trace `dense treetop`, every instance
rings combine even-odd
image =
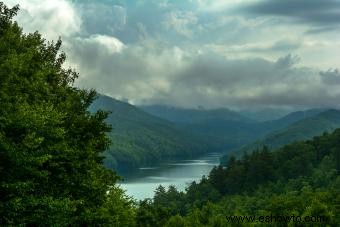
[[[194,182],[188,186],[185,193],[179,192],[173,187],[166,188],[160,187],[156,190],[153,200],[144,200],[137,213],[137,223],[142,226],[249,226],[250,222],[238,223],[228,222],[226,216],[243,215],[268,216],[272,215],[281,216],[320,216],[324,217],[324,222],[313,223],[313,226],[336,226],[340,221],[340,141],[340,128],[331,134],[324,134],[309,141],[292,143],[276,151],[271,151],[267,148],[256,150],[251,154],[246,155],[239,159],[231,157],[226,165],[215,167],[207,177],[203,177],[199,182]],[[269,224],[273,226],[289,226],[295,223],[276,223],[251,223],[253,225],[265,226]],[[310,223],[300,223],[300,226],[310,226]]]
[[[108,114],[101,111],[91,114],[87,109],[97,94],[93,91],[81,90],[72,85],[78,75],[74,70],[62,68],[66,58],[65,54],[59,51],[61,46],[61,40],[54,42],[46,42],[38,32],[30,34],[24,34],[19,26],[12,18],[18,13],[18,6],[11,9],[0,3],[0,163],[0,225],[11,225],[26,224],[51,226],[84,225],[118,222],[121,215],[114,216],[121,211],[113,209],[114,204],[107,205],[111,198],[115,198],[115,203],[126,201],[119,206],[127,212],[130,204],[114,185],[118,177],[111,171],[102,166],[102,152],[108,148],[110,142],[106,135],[111,129],[104,121]],[[117,213],[108,215],[111,211]]]

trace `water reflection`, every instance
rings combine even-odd
[[[221,154],[217,153],[210,153],[208,154],[196,159],[184,160],[178,161],[174,163],[164,163],[157,166],[143,167],[133,174],[127,175],[124,177],[124,181],[121,183],[121,187],[126,190],[128,195],[132,196],[136,199],[152,198],[155,190],[160,184],[166,187],[173,185],[179,190],[182,191],[187,187],[187,185],[193,181],[198,180],[204,175],[208,175],[213,166],[218,165]]]

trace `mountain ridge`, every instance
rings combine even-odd
[[[284,128],[277,130],[272,132],[260,139],[231,152],[231,154],[235,154],[237,156],[247,153],[254,151],[252,150],[260,149],[265,146],[271,149],[277,149],[287,144],[297,141],[302,141],[307,140],[326,132],[330,133],[331,132],[340,127],[340,111],[335,109],[330,109],[323,111],[318,114],[309,116],[293,123]]]

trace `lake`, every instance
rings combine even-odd
[[[184,191],[188,184],[193,181],[201,179],[203,175],[208,175],[211,169],[215,166],[219,164],[220,153],[209,153],[205,155],[198,158],[193,159],[189,159],[164,163],[155,166],[151,166],[140,168],[135,172],[131,174],[124,176],[124,180],[121,184],[121,187],[126,191],[128,195],[133,197],[139,200],[147,198],[152,198],[155,190],[160,184],[167,188],[168,186],[173,185],[180,191]]]

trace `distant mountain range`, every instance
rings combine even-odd
[[[206,137],[214,138],[223,150],[227,150],[244,144],[257,138],[252,130],[257,122],[242,115],[234,111],[224,108],[211,110],[199,109],[187,109],[157,105],[155,106],[140,106],[140,108],[149,113],[160,118],[162,118],[172,122],[178,125],[182,128],[193,133],[197,133]]]
[[[244,116],[257,121],[266,121],[275,120],[283,117],[292,112],[294,111],[290,109],[280,108],[267,108],[253,109],[247,108],[249,109],[243,109],[236,111],[239,113]]]
[[[251,119],[246,117],[235,111],[230,110],[226,108],[215,109],[209,110],[203,109],[189,109],[173,107],[161,105],[152,105],[148,106],[137,106],[146,112],[158,117],[176,123],[194,124],[215,121],[227,121],[250,122],[254,122],[256,121]]]
[[[264,146],[274,149],[278,148],[295,141],[301,141],[313,138],[314,136],[318,136],[325,132],[331,132],[340,127],[340,111],[336,110],[326,110],[318,113],[314,111],[308,113],[313,113],[313,114],[301,119],[279,130],[270,133],[264,137],[252,143],[246,145],[232,152],[237,155],[241,155],[246,152],[250,152],[256,149],[262,148]]]
[[[237,148],[263,137],[271,132],[282,129],[302,119],[316,115],[326,110],[327,109],[312,109],[304,111],[299,111],[290,113],[279,119],[266,121],[257,121],[244,116],[244,112],[241,113],[224,108],[211,110],[197,109],[185,109],[158,105],[153,106],[140,106],[141,109],[153,115],[182,125],[183,128],[199,134],[216,138],[220,143],[225,151]]]
[[[265,145],[276,148],[296,140],[304,140],[320,134],[326,131],[330,131],[340,126],[340,112],[336,110],[320,109],[313,109],[290,113],[278,119],[265,121],[252,119],[245,114],[224,108],[211,110],[199,109],[186,109],[159,105],[138,107],[117,100],[107,96],[100,95],[89,110],[94,111],[100,109],[112,112],[106,121],[114,127],[110,135],[113,143],[106,153],[105,165],[120,172],[125,172],[138,167],[169,159],[176,159],[186,157],[193,157],[207,152],[244,153]]]

